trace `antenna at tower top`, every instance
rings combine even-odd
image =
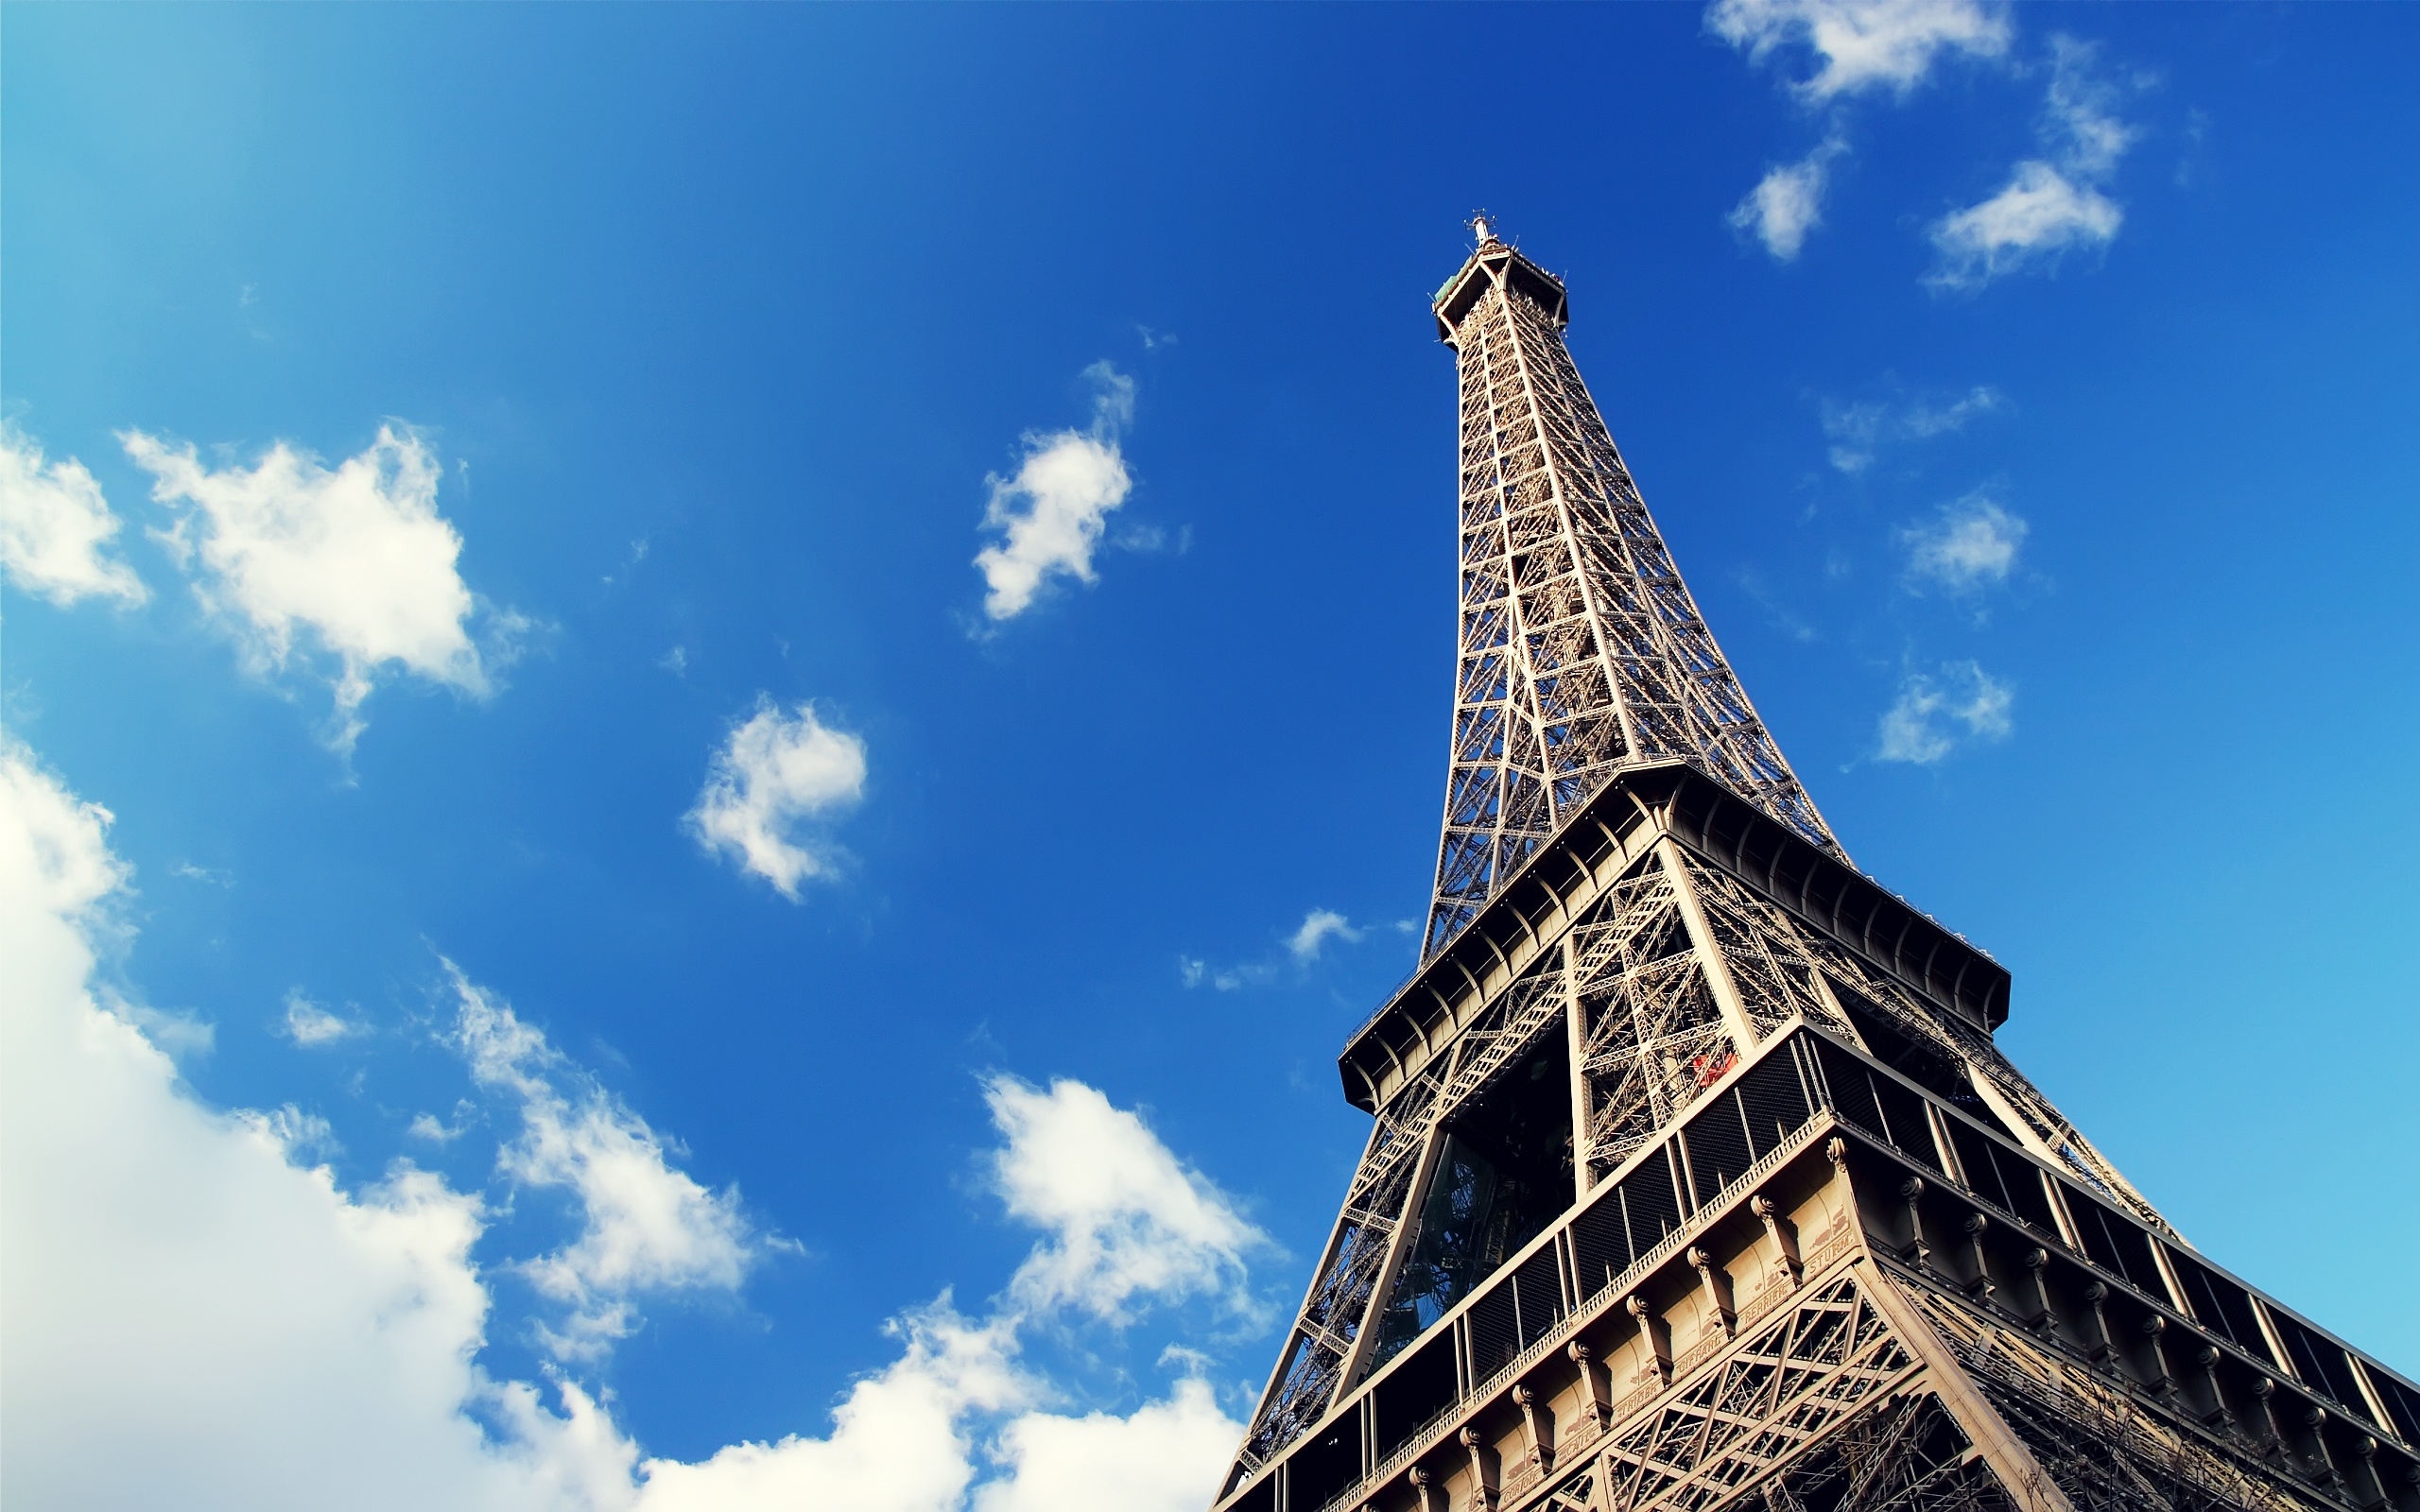
[[[1495,236],[1492,225],[1494,217],[1486,211],[1481,210],[1475,213],[1467,224],[1475,234],[1479,245],[1483,246]]]

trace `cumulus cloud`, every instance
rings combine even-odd
[[[1314,908],[1307,913],[1304,920],[1288,941],[1288,950],[1296,961],[1307,963],[1318,958],[1324,944],[1329,938],[1338,938],[1349,943],[1359,942],[1364,932],[1352,925],[1345,916],[1329,909]]]
[[[1810,77],[1793,82],[1792,89],[1805,102],[1820,103],[1869,90],[1885,88],[1903,95],[1918,86],[1945,54],[1994,60],[2007,53],[2013,31],[2003,8],[1978,0],[1717,0],[1706,11],[1707,29],[1761,62],[1778,50],[1805,46],[1822,62]]]
[[[971,1418],[1026,1404],[1038,1387],[1017,1369],[1014,1322],[1001,1317],[976,1324],[959,1315],[946,1298],[908,1314],[892,1325],[907,1345],[899,1360],[854,1384],[833,1414],[832,1432],[822,1438],[788,1436],[777,1442],[733,1444],[696,1465],[652,1459],[646,1464],[645,1512],[719,1512],[759,1507],[832,1506],[880,1512],[957,1512],[977,1470]]]
[[[735,1289],[771,1244],[754,1233],[734,1188],[714,1194],[670,1163],[666,1143],[640,1117],[548,1043],[544,1034],[446,961],[458,1006],[452,1038],[480,1086],[509,1093],[519,1105],[521,1134],[499,1154],[499,1170],[521,1188],[565,1189],[578,1198],[584,1227],[573,1243],[520,1266],[542,1294],[570,1308],[562,1329],[544,1331],[546,1344],[560,1357],[594,1358],[635,1325],[634,1297],[642,1293]]]
[[[1903,679],[1898,697],[1880,719],[1877,756],[1882,761],[1925,765],[1938,763],[1967,740],[1999,741],[2012,731],[2013,690],[1986,674],[1974,661],[1944,664],[1937,675],[1911,672]]]
[[[1030,607],[1049,577],[1061,574],[1089,584],[1097,579],[1092,561],[1109,514],[1125,503],[1132,485],[1119,445],[1118,433],[1132,418],[1135,392],[1134,381],[1102,360],[1084,370],[1095,391],[1095,416],[1090,429],[1027,435],[1018,470],[1011,477],[989,476],[990,498],[984,524],[1002,538],[982,547],[974,560],[987,582],[985,611],[994,623],[1011,620]]]
[[[1909,555],[1908,572],[1912,579],[1934,583],[1955,593],[1966,593],[2007,580],[2030,528],[2027,522],[1979,492],[1943,507],[1932,524],[1901,531],[1901,541]]]
[[[458,1508],[474,1512],[729,1512],[808,1503],[899,1512],[1006,1512],[1071,1503],[1077,1486],[1115,1486],[1114,1504],[1150,1512],[1206,1504],[1242,1429],[1192,1373],[1127,1412],[1054,1413],[1065,1389],[1020,1366],[1019,1332],[1057,1309],[1130,1317],[1145,1293],[1170,1298],[1241,1285],[1239,1252],[1258,1235],[1135,1119],[1081,1084],[997,1084],[1001,1192],[1044,1229],[1035,1283],[1022,1271],[991,1316],[970,1320],[943,1297],[899,1317],[900,1355],[844,1392],[822,1436],[733,1444],[694,1464],[646,1455],[599,1398],[567,1375],[539,1385],[490,1377],[477,1363],[493,1303],[473,1253],[493,1215],[484,1200],[403,1160],[351,1193],[298,1159],[329,1147],[326,1124],[290,1105],[269,1113],[217,1113],[194,1099],[140,1028],[96,997],[97,951],[126,936],[112,911],[130,874],[107,848],[108,811],[79,799],[20,748],[0,747],[0,954],[11,967],[0,1017],[0,1304],[9,1323],[0,1376],[0,1497],[32,1506],[242,1505],[265,1512]],[[741,1230],[713,1194],[663,1167],[666,1143],[497,1001],[455,974],[456,1040],[480,1081],[520,1105],[524,1124],[505,1160],[513,1180],[565,1185],[591,1210],[581,1237],[537,1266],[569,1273],[588,1298],[647,1284],[719,1284],[740,1265]]]
[[[750,718],[735,726],[712,760],[706,782],[685,822],[702,849],[735,861],[743,871],[761,876],[790,901],[798,901],[800,883],[831,870],[833,856],[807,849],[805,828],[812,820],[854,804],[861,799],[867,771],[864,743],[858,736],[822,725],[812,703],[802,703],[786,715],[762,693]]]
[[[1937,289],[1972,289],[2024,267],[2053,266],[2066,250],[2107,247],[2122,225],[2122,209],[2100,190],[2137,134],[2114,113],[2117,91],[2094,73],[2096,49],[2070,38],[2052,37],[2052,76],[2038,130],[2048,156],[2017,163],[2007,184],[1984,201],[1945,215],[1930,230],[1938,259],[1925,281]]]
[[[948,1294],[902,1314],[890,1327],[905,1345],[895,1361],[854,1383],[834,1411],[828,1435],[730,1445],[700,1463],[645,1462],[641,1512],[707,1512],[810,1503],[887,1512],[958,1512],[971,1502],[975,1512],[1101,1505],[1149,1512],[1187,1512],[1209,1502],[1244,1427],[1219,1410],[1208,1383],[1190,1372],[1127,1414],[1047,1411],[1060,1389],[1021,1364],[1022,1332],[1066,1310],[1122,1326],[1144,1297],[1169,1301],[1209,1291],[1243,1297],[1242,1251],[1266,1242],[1202,1177],[1186,1170],[1141,1121],[1084,1084],[1061,1079],[1046,1090],[997,1076],[984,1090],[1005,1143],[993,1157],[994,1182],[1011,1213],[1044,1231],[993,1314],[977,1320],[960,1313]]]
[[[1074,1080],[1055,1080],[1046,1091],[1005,1075],[987,1082],[986,1096],[995,1125],[1008,1141],[993,1161],[994,1180],[1011,1213],[1046,1231],[1011,1283],[1011,1296],[1037,1311],[1071,1306],[1111,1322],[1124,1321],[1138,1295],[1172,1300],[1200,1293],[1221,1297],[1235,1310],[1249,1312],[1253,1304],[1245,1287],[1245,1254],[1268,1241],[1207,1178],[1186,1169],[1133,1112],[1115,1108],[1100,1091]]]
[[[111,511],[98,483],[78,458],[48,462],[40,444],[11,422],[0,421],[0,570],[21,589],[64,608],[85,597],[111,599],[128,607],[145,602],[148,592],[128,564],[110,556],[107,544],[122,530],[122,522]]]
[[[383,424],[371,447],[331,469],[281,440],[251,466],[206,467],[191,444],[176,447],[136,429],[119,433],[128,456],[153,476],[152,498],[174,513],[172,526],[157,534],[193,580],[196,596],[234,636],[251,670],[266,676],[319,653],[328,661],[337,713],[329,743],[348,753],[366,726],[359,712],[378,678],[390,668],[481,698],[493,691],[489,666],[468,627],[479,606],[457,570],[462,537],[436,509],[442,467],[426,442],[411,428]],[[519,616],[496,611],[491,627],[507,639],[527,627]]]
[[[1733,211],[1728,221],[1736,230],[1754,235],[1776,260],[1787,262],[1796,259],[1808,233],[1821,223],[1821,210],[1831,161],[1846,150],[1845,142],[1835,134],[1797,163],[1774,165]]]
[[[1190,1377],[1179,1382],[1167,1400],[1147,1404],[1125,1418],[1099,1413],[1075,1418],[1030,1412],[1011,1422],[1000,1434],[995,1452],[1008,1473],[977,1490],[974,1512],[1058,1512],[1084,1506],[1115,1507],[1123,1512],[1194,1512],[1208,1500],[1242,1430],[1219,1409],[1207,1382]]]
[[[9,961],[10,989],[0,997],[0,1298],[9,1330],[0,1363],[1,1491],[11,1504],[117,1507],[236,1503],[259,1508],[540,1508],[593,1504],[570,1494],[584,1458],[570,1441],[583,1427],[541,1409],[527,1386],[510,1400],[475,1366],[489,1300],[467,1254],[482,1225],[481,1201],[405,1162],[354,1194],[291,1160],[290,1136],[310,1132],[303,1121],[216,1114],[181,1092],[174,1066],[128,1018],[106,1011],[94,990],[97,943],[114,937],[105,913],[129,873],[107,849],[108,811],[78,799],[21,749],[0,750],[0,954]],[[529,1436],[491,1440],[464,1409],[510,1410]]]

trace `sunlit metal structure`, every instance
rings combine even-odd
[[[1343,1091],[1375,1122],[1345,1202],[1216,1505],[1219,1512],[1674,1512],[2245,1507],[2420,1512],[2420,1387],[2200,1256],[1995,1047],[2010,999],[2003,967],[1851,866],[1717,647],[1564,347],[1565,287],[1478,221],[1478,246],[1433,301],[1460,373],[1461,640],[1443,835],[1420,969],[1343,1048]]]

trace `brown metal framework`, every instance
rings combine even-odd
[[[1850,868],[1715,650],[1562,347],[1563,287],[1483,230],[1480,247],[1436,301],[1463,370],[1463,637],[1453,770],[1432,927],[1420,971],[1356,1033],[1339,1061],[1346,1096],[1375,1118],[1358,1170],[1218,1503],[1220,1512],[1499,1512],[2201,1509],[2420,1512],[2420,1387],[2203,1259],[1995,1047],[2009,975],[1995,960]]]
[[[1834,838],[1762,724],[1693,601],[1561,337],[1567,305],[1561,283],[1490,235],[1439,294],[1440,335],[1457,352],[1460,384],[1461,585],[1460,649],[1444,825],[1425,950],[1432,954],[1461,929],[1512,872],[1612,775],[1629,765],[1676,759],[1695,763],[1819,845],[1836,850]]]

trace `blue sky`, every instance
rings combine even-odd
[[[2420,1239],[2411,940],[2420,662],[2420,116],[2407,81],[2420,24],[2409,8],[1992,8],[1962,0],[1729,0],[1701,9],[9,9],[0,82],[0,326],[11,974],[6,1079],[7,1489],[207,1503],[752,1507],[810,1484],[828,1505],[1063,1507],[1070,1465],[1119,1467],[1129,1507],[1204,1503],[1339,1202],[1367,1122],[1340,1099],[1332,1055],[1409,967],[1435,859],[1453,643],[1453,368],[1425,308],[1479,206],[1572,290],[1572,349],[1726,650],[1857,861],[2012,966],[2014,1057],[2209,1255],[2407,1371],[2420,1369],[2420,1302],[2379,1281]]]

